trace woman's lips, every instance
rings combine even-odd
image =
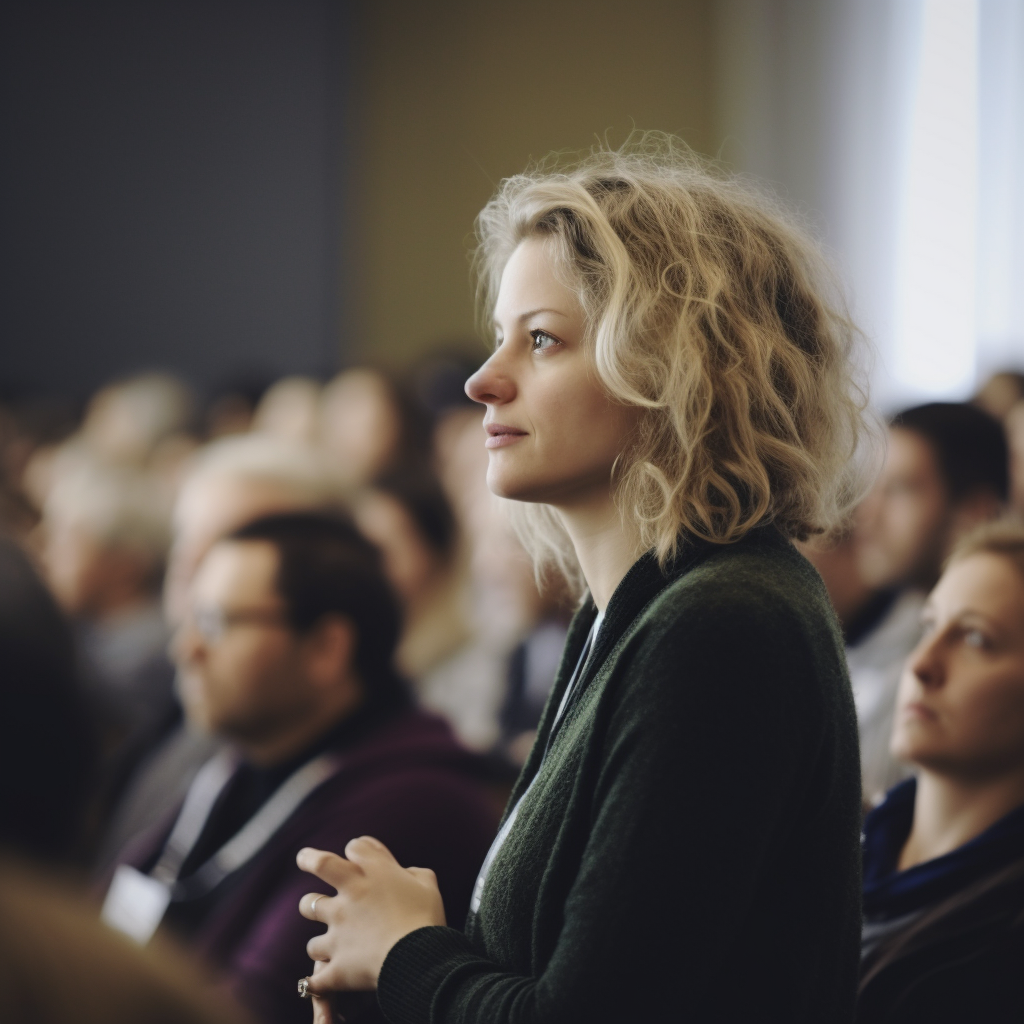
[[[485,444],[486,448],[493,449],[507,446],[513,444],[520,439],[527,436],[526,432],[519,429],[498,424],[488,424],[485,428],[488,434]]]
[[[927,721],[934,721],[938,717],[935,711],[921,702],[913,701],[904,706],[903,711],[904,716]]]

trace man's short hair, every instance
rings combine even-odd
[[[406,693],[392,662],[402,626],[399,602],[385,574],[380,551],[363,537],[349,520],[341,515],[316,512],[291,512],[264,516],[234,531],[225,540],[237,542],[265,542],[272,545],[280,555],[275,587],[283,600],[289,625],[300,633],[313,628],[325,615],[338,614],[352,621],[356,635],[355,663],[371,703],[399,701]]]
[[[915,406],[898,414],[891,420],[891,427],[912,431],[926,440],[932,447],[952,501],[958,501],[979,492],[993,493],[1000,501],[1006,501],[1009,490],[1009,451],[1004,429],[996,419],[979,408],[963,403],[937,403]]]
[[[458,538],[458,528],[450,503],[440,482],[433,473],[422,470],[412,473],[408,472],[388,474],[375,481],[373,489],[391,497],[406,511],[422,539],[436,555],[445,561],[453,555]]]

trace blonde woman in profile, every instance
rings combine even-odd
[[[568,169],[543,169],[507,179],[480,215],[478,261],[483,309],[494,336],[494,353],[466,385],[470,396],[484,405],[489,488],[516,504],[521,528],[541,568],[554,566],[576,579],[583,594],[539,733],[478,879],[469,920],[448,925],[432,874],[401,865],[373,837],[353,840],[343,854],[303,849],[298,863],[338,892],[303,897],[301,913],[329,927],[307,947],[317,970],[299,986],[322,998],[340,990],[376,988],[383,1013],[393,1024],[471,1024],[673,1021],[806,1024],[852,1021],[858,962],[860,789],[856,724],[839,631],[820,579],[790,542],[829,529],[856,491],[850,472],[864,425],[851,367],[852,327],[839,310],[814,245],[739,184],[710,173],[671,139],[649,137],[628,149],[596,152]],[[329,1020],[328,999],[317,998],[318,1019]]]

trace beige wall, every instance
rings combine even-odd
[[[397,366],[442,342],[475,335],[467,259],[474,217],[499,180],[553,150],[587,148],[600,136],[620,143],[633,126],[674,132],[705,153],[715,151],[712,103],[713,0],[586,0],[504,3],[461,0],[421,3],[382,0],[367,6],[359,36],[355,121],[357,162],[350,201],[356,240],[347,291],[353,298],[351,356]]]

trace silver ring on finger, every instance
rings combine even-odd
[[[312,901],[310,906],[310,910],[311,914],[315,914],[315,908],[317,903],[320,899],[324,898],[323,893],[315,897]]]

